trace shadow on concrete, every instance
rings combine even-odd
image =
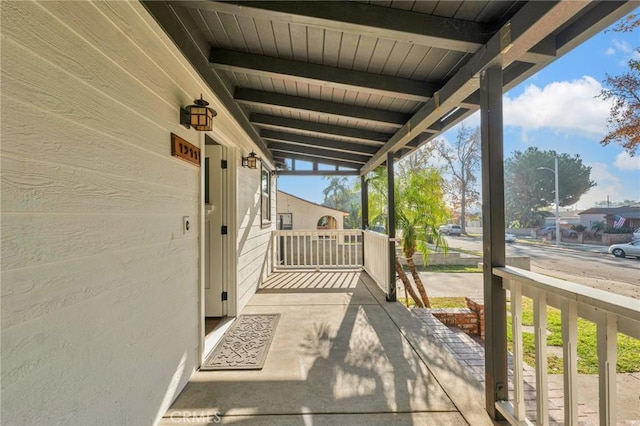
[[[301,273],[293,281],[283,274],[267,281],[243,313],[281,313],[281,318],[264,369],[260,371],[224,371],[196,373],[164,418],[163,423],[215,424],[217,412],[224,423],[265,424],[269,422],[281,424],[310,424],[309,419],[329,423],[341,419],[352,424],[385,424],[390,421],[402,424],[491,424],[478,397],[482,389],[447,352],[433,342],[424,326],[399,304],[385,303],[383,294],[366,274],[361,272],[331,272],[326,274]]]

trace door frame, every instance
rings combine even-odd
[[[222,187],[222,210],[223,224],[227,225],[228,233],[223,239],[223,291],[227,291],[228,297],[226,303],[223,303],[223,315],[231,318],[237,316],[237,260],[235,255],[237,243],[237,157],[237,150],[205,134],[201,141],[202,163],[200,169],[199,226],[199,307],[198,311],[199,339],[198,351],[199,359],[198,366],[202,365],[207,355],[205,341],[205,244],[206,240],[205,231],[205,172],[204,161],[206,144],[220,144],[222,148],[222,159],[227,161],[227,169],[223,172]]]

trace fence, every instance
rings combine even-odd
[[[503,288],[510,290],[510,299],[512,319],[514,388],[513,401],[498,401],[495,406],[511,424],[525,424],[522,335],[522,296],[533,299],[534,311],[536,378],[536,406],[537,424],[548,424],[547,356],[546,351],[547,305],[561,310],[563,348],[564,400],[564,425],[578,425],[577,378],[577,327],[578,317],[594,322],[597,327],[597,345],[599,377],[599,413],[601,425],[616,425],[616,379],[617,333],[621,332],[636,339],[640,338],[640,304],[638,300],[512,267],[493,267],[492,273],[503,278]]]
[[[332,268],[361,268],[363,263],[362,236],[362,231],[358,230],[279,230],[272,233],[272,244],[275,269],[309,269]]]
[[[364,269],[373,279],[384,292],[388,292],[389,278],[389,238],[387,235],[369,231],[363,231],[363,237],[365,250],[364,261]]]

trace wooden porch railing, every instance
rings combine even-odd
[[[509,266],[492,268],[493,274],[503,278],[503,287],[509,291],[512,317],[514,390],[512,401],[497,401],[496,408],[512,424],[529,424],[525,414],[522,343],[522,296],[532,298],[534,305],[534,318],[536,362],[536,406],[537,424],[549,424],[548,401],[546,339],[547,317],[547,305],[561,310],[564,374],[564,425],[578,425],[577,376],[577,324],[578,316],[597,324],[597,347],[599,370],[599,424],[604,425],[616,425],[616,379],[617,333],[621,332],[634,338],[640,338],[640,301],[624,296],[618,295]]]
[[[388,291],[389,271],[389,239],[388,235],[378,233],[370,231],[363,231],[363,238],[365,251],[364,260],[364,269],[385,293]]]
[[[278,230],[273,232],[272,237],[273,261],[274,269],[310,269],[333,268],[361,268],[363,264],[362,234],[362,230]]]

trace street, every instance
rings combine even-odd
[[[610,254],[606,253],[606,247],[598,248],[605,252],[584,251],[576,248],[558,247],[548,244],[535,244],[521,241],[517,241],[507,245],[507,256],[529,256],[531,260],[531,271],[552,276],[576,283],[585,285],[640,299],[640,260],[633,258],[617,258]],[[478,238],[461,236],[462,237],[446,237],[450,248],[482,252],[482,240]]]

